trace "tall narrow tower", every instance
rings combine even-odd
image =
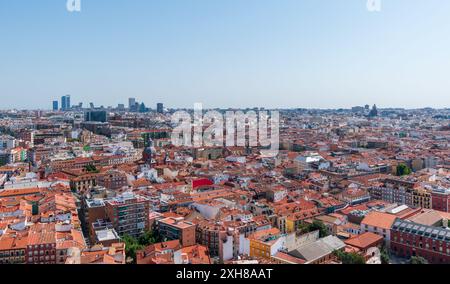
[[[149,134],[147,137],[147,144],[143,151],[143,159],[145,163],[151,167],[152,161],[153,157],[154,158],[156,151],[153,145],[153,141],[150,136]]]

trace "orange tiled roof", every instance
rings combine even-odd
[[[390,229],[392,225],[397,217],[394,215],[389,214],[380,212],[373,211],[366,215],[366,217],[362,220],[361,224],[367,225],[384,229]]]
[[[377,245],[378,244],[383,241],[383,237],[374,233],[370,232],[367,232],[349,239],[344,241],[345,244],[350,245],[357,248],[362,249],[364,250]]]
[[[5,197],[10,197],[20,195],[28,195],[40,193],[41,188],[24,188],[22,189],[15,189],[5,190],[0,192],[0,198]]]

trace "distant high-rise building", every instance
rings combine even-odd
[[[71,104],[70,95],[66,95],[66,107],[67,109],[71,109]]]
[[[129,106],[130,112],[135,106],[136,102],[135,98],[129,98]]]
[[[372,108],[372,109],[369,114],[369,117],[374,117],[378,116],[378,111],[376,106],[375,104]]]
[[[90,111],[86,111],[85,114],[85,121],[90,122],[107,122],[107,113],[106,111],[96,110],[92,110]]]
[[[61,110],[64,110],[62,111],[66,110],[66,96],[62,96],[61,99]]]
[[[139,106],[139,111],[140,113],[144,113],[147,112],[147,109],[144,103],[142,102]]]
[[[53,111],[58,111],[59,107],[57,99],[56,101],[53,101]]]
[[[163,103],[157,103],[157,113],[161,113],[160,114],[164,113],[164,107]]]
[[[125,110],[125,105],[123,104],[118,104],[118,105],[117,109],[121,111]]]
[[[70,99],[70,95],[66,95],[61,97],[61,110],[65,111],[66,110],[70,109],[71,108]]]

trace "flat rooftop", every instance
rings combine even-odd
[[[102,230],[96,231],[96,236],[98,241],[104,241],[115,240],[119,239],[119,237],[117,233],[114,229],[106,229]]]

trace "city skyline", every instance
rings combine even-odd
[[[380,107],[422,108],[426,107],[445,108],[450,106],[449,81],[445,75],[450,71],[448,50],[450,46],[450,25],[446,18],[450,9],[450,4],[442,1],[383,1],[381,12],[368,12],[365,0],[352,0],[343,4],[326,1],[215,1],[137,1],[133,3],[111,3],[107,1],[83,2],[81,12],[68,13],[64,1],[19,1],[0,3],[0,31],[3,36],[0,72],[0,95],[3,99],[1,109],[50,109],[52,100],[68,94],[87,105],[92,101],[95,105],[116,106],[120,103],[126,104],[127,98],[135,97],[153,108],[159,101],[172,108],[190,108],[196,102],[202,102],[206,108],[241,108],[254,107],[279,108],[342,108],[375,103]]]
[[[133,1],[85,0],[0,1],[0,265],[28,266],[65,265],[70,268],[44,274],[45,279],[63,281],[80,266],[80,280],[84,281],[87,264],[94,275],[112,277],[133,275],[143,266],[146,276],[162,276],[167,281],[276,280],[286,277],[294,282],[305,276],[330,276],[331,281],[368,278],[365,269],[347,269],[346,265],[366,265],[384,270],[393,265],[450,264],[450,80],[446,77],[450,72],[450,1],[434,0],[276,0],[137,0]],[[115,265],[110,271],[95,271],[99,265]],[[4,273],[23,280],[20,270]],[[320,264],[323,274],[308,269]],[[27,273],[35,278],[43,274],[41,268],[35,273]],[[404,282],[406,273],[393,273]]]

